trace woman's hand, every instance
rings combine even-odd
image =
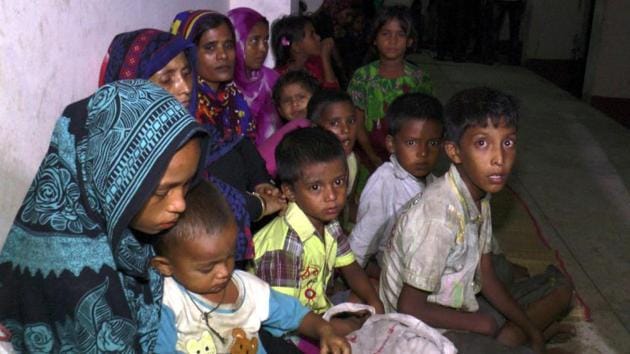
[[[263,209],[261,215],[264,216],[270,215],[275,213],[286,208],[287,204],[286,198],[278,188],[269,183],[262,183],[257,185],[254,189],[257,194],[263,199],[264,203]]]

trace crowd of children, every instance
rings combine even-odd
[[[111,254],[102,255],[112,270],[122,268],[119,283],[105,279],[97,290],[118,302],[125,297],[124,316],[110,314],[108,333],[92,333],[65,320],[50,321],[50,351],[69,349],[101,351],[188,352],[254,353],[293,352],[349,353],[352,345],[344,337],[361,328],[365,314],[344,314],[325,321],[321,316],[336,303],[352,302],[370,305],[375,314],[399,313],[412,316],[441,331],[463,354],[504,350],[545,352],[545,330],[567,310],[573,291],[558,271],[507,283],[497,275],[501,263],[494,261],[500,251],[492,234],[490,196],[504,188],[515,161],[519,115],[513,96],[485,87],[460,91],[444,106],[432,95],[432,84],[426,72],[405,58],[416,40],[414,23],[404,7],[384,8],[373,21],[369,38],[371,61],[354,71],[346,91],[342,91],[334,67],[335,45],[331,37],[318,34],[311,17],[288,15],[272,23],[251,8],[232,9],[227,16],[210,10],[185,11],[175,16],[170,33],[147,29],[116,35],[101,68],[100,85],[106,85],[86,105],[89,118],[99,113],[99,100],[121,79],[146,79],[168,91],[187,109],[180,109],[190,127],[187,136],[169,135],[172,159],[160,162],[163,179],[144,188],[135,183],[131,188],[145,199],[135,199],[134,218],[103,232],[116,241],[124,230],[124,244],[109,244]],[[27,233],[24,221],[51,220],[34,216],[33,207],[25,204],[0,258],[0,274],[10,280],[0,288],[0,299],[5,299],[24,260],[15,255]],[[30,351],[37,345],[28,333],[34,325],[22,317],[14,300],[1,313],[0,322],[14,333],[13,344],[18,351]],[[111,311],[95,291],[77,294],[63,315],[84,326],[85,314]],[[333,37],[352,22],[330,3],[320,15],[331,18]],[[83,191],[87,210],[104,210],[95,225],[83,225],[79,234],[110,218],[109,206],[91,203],[99,191]],[[441,150],[451,162],[450,169],[440,178],[433,173]],[[70,273],[66,285],[78,281],[82,268],[73,263]],[[270,42],[276,62],[275,70],[264,66]],[[153,120],[133,111],[128,116],[149,122]],[[60,211],[53,227],[59,232]],[[41,233],[42,226],[33,226],[33,234]],[[120,99],[138,99],[132,93]]]

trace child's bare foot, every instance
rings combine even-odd
[[[576,334],[576,330],[575,326],[569,323],[558,322],[554,322],[546,328],[543,334],[546,342],[554,344],[561,343],[565,343],[573,338]]]

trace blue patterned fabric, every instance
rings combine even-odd
[[[148,265],[154,251],[127,227],[148,200],[177,149],[194,135],[206,135],[204,131],[181,105],[167,92],[144,80],[120,81],[104,86],[88,99],[70,105],[56,124],[48,151],[18,212],[0,256],[0,322],[13,333],[12,343],[17,352],[48,353],[94,353],[111,352],[124,353],[151,352],[156,338],[163,284],[159,274]]]
[[[245,207],[246,202],[242,193],[237,189],[231,185],[211,175],[206,178],[222,193],[228,203],[237,223],[237,235],[235,255],[235,260],[238,261],[249,260],[254,258],[254,248],[252,235],[251,231],[249,214]]]

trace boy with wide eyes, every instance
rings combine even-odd
[[[482,87],[462,91],[454,95],[445,106],[444,115],[446,136],[443,142],[446,154],[452,163],[448,172],[426,188],[422,196],[412,199],[398,220],[385,249],[379,291],[387,311],[396,311],[412,315],[432,326],[444,330],[446,337],[452,340],[458,349],[473,352],[496,352],[494,345],[516,347],[529,343],[534,351],[540,353],[546,351],[542,331],[567,310],[573,289],[551,276],[535,286],[545,289],[542,296],[534,301],[519,298],[520,303],[508,292],[495,273],[492,260],[493,240],[489,196],[504,188],[515,161],[517,128],[519,116],[514,98],[496,90]],[[490,347],[474,348],[479,342],[478,337]]]

